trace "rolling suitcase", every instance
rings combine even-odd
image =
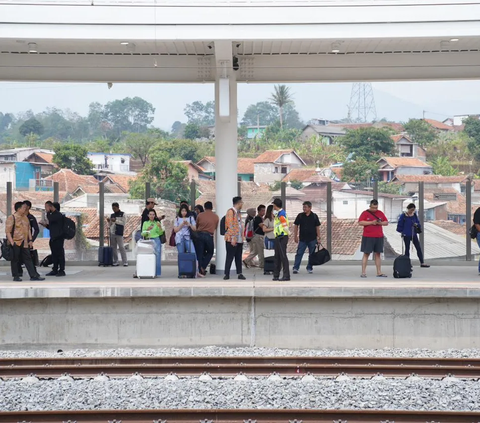
[[[188,252],[186,253],[178,253],[178,272],[179,278],[195,278],[196,274],[196,269],[197,265],[196,260],[196,254]]]
[[[99,266],[104,266],[104,267],[113,265],[113,249],[110,245],[110,238],[108,236],[108,246],[100,247],[99,246],[98,253],[98,258]]]
[[[265,257],[264,262],[264,275],[266,275],[273,274],[274,268],[274,256],[269,256],[271,257]]]
[[[156,258],[155,254],[143,254],[141,253],[137,255],[136,268],[136,274],[137,278],[156,278]]]
[[[403,237],[402,240],[402,254],[394,260],[393,269],[393,274],[394,278],[411,278],[413,269],[410,258],[404,254],[403,248],[404,244]]]

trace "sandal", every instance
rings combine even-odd
[[[383,274],[377,274],[376,277],[380,277],[384,278],[389,277],[387,275],[382,273]]]
[[[361,274],[361,276],[359,277],[363,278],[367,278],[367,275],[365,274]]]

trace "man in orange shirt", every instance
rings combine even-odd
[[[234,258],[235,260],[236,268],[238,279],[244,280],[246,279],[242,272],[243,235],[243,228],[241,215],[241,211],[243,204],[242,197],[237,196],[233,198],[233,207],[227,211],[225,221],[225,235],[224,235],[226,246],[226,254],[224,280],[230,279],[230,269]]]

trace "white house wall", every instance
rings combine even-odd
[[[6,186],[7,182],[12,182],[12,189],[15,190],[16,188],[16,180],[15,165],[13,164],[2,164],[4,163],[0,164],[0,190],[5,191],[6,191]]]

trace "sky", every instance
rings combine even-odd
[[[111,89],[107,89],[107,84],[82,83],[11,83],[1,82],[0,87],[0,112],[20,113],[31,109],[35,113],[41,112],[49,107],[71,110],[85,116],[88,111],[89,104],[96,101],[103,104],[116,99],[138,96],[153,104],[156,110],[153,124],[165,130],[170,130],[173,122],[177,120],[185,122],[186,118],[183,113],[186,104],[197,100],[205,102],[214,99],[214,84],[121,84],[115,83]],[[425,110],[425,117],[441,121],[453,115],[480,114],[480,80],[464,81],[392,82],[372,82],[378,120],[385,117],[389,120],[403,122],[411,118],[421,118]],[[313,118],[338,119],[346,117],[352,87],[351,83],[301,83],[288,85],[291,89],[297,109],[303,121],[307,121]],[[267,100],[273,90],[273,84],[249,84],[239,83],[238,91],[239,121],[248,105]]]

